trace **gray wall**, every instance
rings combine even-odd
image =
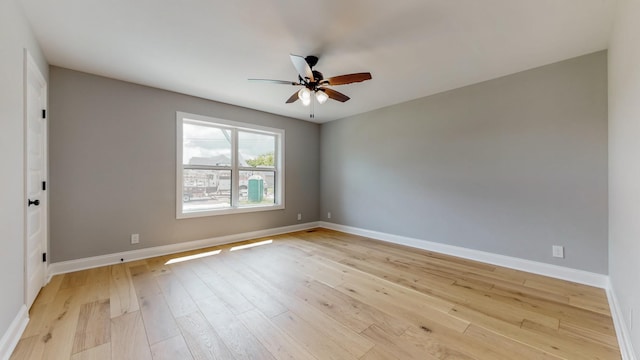
[[[640,43],[637,38],[640,33],[640,1],[620,0],[609,52],[609,204],[609,272],[613,290],[619,302],[622,316],[635,349],[636,358],[640,359],[640,280],[640,133]],[[631,308],[634,315],[631,320]]]
[[[56,67],[50,67],[51,109],[50,148],[51,260],[55,262],[125,251],[289,225],[319,220],[319,125],[97,76]],[[180,111],[285,129],[285,190],[286,210],[175,220],[176,128],[175,111]],[[130,245],[131,233],[140,233],[140,245]],[[304,221],[297,221],[296,213],[302,213]]]
[[[0,280],[1,287],[0,304],[0,340],[3,337],[24,301],[24,256],[23,247],[25,219],[24,168],[24,134],[23,121],[24,117],[23,52],[26,47],[36,61],[43,74],[47,77],[47,64],[20,8],[14,0],[2,0],[0,4],[0,177]]]
[[[325,124],[321,133],[321,214],[323,219],[340,224],[554,264],[607,274],[607,52],[600,52]],[[555,244],[565,246],[565,259],[551,258],[551,247]],[[333,219],[326,219],[330,210]]]

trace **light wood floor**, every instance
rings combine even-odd
[[[11,359],[172,359],[455,359],[621,359],[605,293],[599,289],[443,255],[383,243],[333,231],[321,229],[273,237],[271,243],[230,252],[231,245],[99,268],[57,276],[42,290],[30,312],[31,320]],[[219,254],[167,265],[172,258],[221,249]]]

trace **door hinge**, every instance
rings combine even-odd
[[[42,261],[45,262],[47,261],[46,256],[48,254],[44,253],[42,255]]]
[[[42,118],[45,119],[46,119],[46,109],[42,109]]]
[[[45,191],[46,191],[46,181],[42,181],[42,190]]]

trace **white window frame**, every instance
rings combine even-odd
[[[178,111],[176,115],[176,218],[179,219],[220,215],[276,210],[285,209],[284,184],[285,180],[284,163],[285,130],[280,129],[210,117]],[[183,124],[185,120],[194,123],[201,123],[232,130],[231,149],[232,153],[231,176],[231,208],[184,212],[183,207],[183,145]],[[238,161],[238,131],[243,131],[268,134],[276,136],[276,143],[274,156],[275,168],[241,167]],[[255,171],[265,170],[275,172],[275,178],[274,191],[275,195],[274,204],[247,206],[242,207],[238,205],[239,193],[239,173],[246,170]]]

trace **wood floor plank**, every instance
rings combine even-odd
[[[161,295],[153,295],[151,296],[140,297],[140,309],[149,342],[151,345],[175,336],[179,334],[178,328],[172,313],[163,296]]]
[[[387,333],[374,325],[365,330],[363,333],[365,335],[377,344],[377,348],[385,357],[394,356],[404,359],[427,360],[437,360],[439,358],[431,354],[424,349],[417,348],[413,345],[409,346],[401,341],[399,336]]]
[[[153,360],[189,360],[194,359],[190,352],[187,346],[183,337],[179,335],[173,337],[159,342],[151,346],[151,351]]]
[[[282,330],[274,325],[269,319],[257,310],[250,310],[237,316],[240,321],[248,328],[276,359],[281,360],[303,360],[301,359],[318,360],[312,355],[301,345],[294,340]]]
[[[494,287],[490,292],[501,296],[510,297],[517,301],[521,307],[552,317],[559,319],[561,323],[570,324],[579,327],[587,328],[606,336],[611,336],[615,337],[615,333],[612,320],[610,315],[605,315],[580,308],[571,306],[568,301],[554,301],[547,296],[539,297],[525,292],[521,292],[519,288],[504,290],[500,287]]]
[[[574,307],[585,309],[591,311],[604,315],[609,315],[610,313],[608,303],[604,301],[601,296],[581,296],[569,295],[569,304]]]
[[[72,355],[110,342],[110,307],[109,300],[103,300],[90,303],[83,304],[80,309],[80,313],[78,318],[73,346]]]
[[[38,303],[42,305],[43,304],[47,304],[52,302],[64,279],[64,275],[54,275],[51,279],[47,285],[43,288],[41,290],[37,297]]]
[[[63,275],[63,279],[60,285],[60,289],[67,289],[80,286],[86,285],[87,281],[88,271],[77,271],[69,273]]]
[[[104,344],[91,348],[75,354],[69,360],[111,360],[111,343],[104,343]]]
[[[227,281],[212,269],[207,263],[208,259],[194,260],[194,265],[196,273],[208,286],[216,296],[224,301],[231,311],[236,315],[254,308],[253,304],[247,300],[244,296]],[[211,261],[219,261],[216,259],[211,259]]]
[[[570,322],[566,322],[562,321],[559,327],[559,333],[582,338],[583,339],[608,346],[614,349],[618,348],[618,342],[617,338],[615,334],[604,334],[596,329],[584,326],[577,325]]]
[[[603,290],[585,285],[577,284],[562,280],[549,278],[537,278],[535,279],[527,279],[524,283],[525,286],[538,290],[549,291],[569,297],[578,297],[582,296],[586,297],[590,296],[596,298],[606,301],[606,295]]]
[[[199,360],[226,360],[234,359],[232,354],[223,341],[199,311],[178,318],[177,322],[194,359]]]
[[[86,285],[81,287],[81,293],[85,302],[90,302],[99,301],[110,298],[110,266],[104,266],[85,270],[88,279]]]
[[[163,294],[162,293],[154,277],[151,273],[149,269],[146,265],[138,265],[140,266],[130,267],[129,270],[131,274],[131,278],[134,285],[136,294],[139,300],[145,297],[149,297],[159,295]]]
[[[513,356],[513,354],[519,354],[524,359],[553,360],[557,360],[564,359],[564,357],[555,355],[537,348],[529,346],[521,342],[512,340],[506,336],[497,333],[479,326],[472,325],[464,332],[466,336],[471,339],[475,339],[486,344],[490,344],[494,350],[504,355],[507,359]]]
[[[124,264],[117,264],[110,267],[110,282],[109,286],[110,294],[110,314],[112,318],[131,312],[139,311],[139,305],[134,287],[128,267]]]
[[[393,293],[387,288],[383,287],[379,288],[356,282],[349,282],[335,288],[340,291],[372,306],[377,307],[385,308],[387,312],[408,321],[413,322],[416,326],[420,327],[424,326],[428,328],[444,327],[452,329],[462,333],[466,329],[470,322],[432,307],[428,302],[424,300],[421,296],[413,294],[408,296],[407,292],[401,293]]]
[[[154,276],[146,265],[140,265],[135,267],[130,268],[132,278],[138,298],[141,313],[149,343],[152,345],[156,343],[178,335],[179,331],[173,315]]]
[[[251,359],[275,359],[271,354],[237,318],[226,305],[224,301],[214,296],[207,299],[198,300],[197,304],[204,316],[212,327],[221,338],[236,360]]]
[[[44,325],[43,322],[45,321],[46,317],[47,308],[49,307],[49,303],[42,303],[38,301],[34,303],[29,311],[29,316],[30,320],[21,337],[26,338],[39,334]]]
[[[392,354],[383,347],[385,346],[377,345],[360,358],[360,360],[400,360],[396,355],[398,354]]]
[[[155,277],[155,278],[174,317],[178,317],[197,311],[197,306],[179,280],[174,274],[167,272]]]
[[[421,359],[425,358],[444,359],[452,359],[469,360],[473,359],[486,360],[511,360],[514,356],[504,356],[498,352],[488,347],[487,344],[479,341],[474,341],[463,334],[459,334],[451,331],[444,330],[435,330],[411,327],[401,335],[393,335],[383,332],[378,328],[374,326],[364,332],[368,336],[380,339],[388,338],[392,344],[391,348],[398,349],[403,349],[412,358]],[[527,358],[524,354],[520,353],[522,358]],[[376,341],[378,344],[384,340]]]
[[[43,347],[39,340],[37,335],[35,336],[25,337],[21,338],[13,352],[9,360],[28,359],[41,359],[42,355]]]
[[[82,292],[82,286],[76,287],[67,287],[58,291],[53,301],[48,305],[44,320],[40,329],[38,338],[40,343],[43,347],[42,353],[51,358],[69,358],[71,355],[80,309],[85,299]]]
[[[282,273],[291,273],[290,269],[294,265],[299,272],[308,276],[314,276],[315,280],[325,283],[333,287],[343,283],[346,279],[345,275],[339,270],[326,265],[318,261],[308,261],[313,258],[306,255],[302,257],[297,257],[288,253],[291,248],[290,246],[281,246],[271,252],[264,252],[256,256],[251,257],[247,256],[248,260],[254,263],[260,263],[270,267],[271,271]]]
[[[152,258],[146,260],[146,264],[151,274],[155,276],[160,275],[171,272],[171,267],[166,263],[173,257],[170,255],[166,255],[164,256],[160,256]]]
[[[127,359],[146,360],[152,360],[151,353],[144,325],[140,311],[136,311],[125,314],[115,318],[111,319],[111,351],[113,360]]]
[[[348,350],[356,356],[360,356],[367,352],[374,345],[366,339],[321,311],[309,306],[305,301],[288,293],[295,293],[294,289],[306,286],[306,279],[298,277],[287,278],[283,275],[279,275],[275,278],[266,264],[255,265],[248,262],[243,263],[249,267],[256,266],[249,270],[254,273],[256,277],[261,277],[267,281],[262,283],[262,286],[267,287],[272,294],[292,312],[301,317],[306,321],[326,331],[326,336],[339,344],[349,343]],[[278,281],[283,279],[287,281]]]
[[[341,323],[357,332],[361,332],[367,328],[374,324],[387,332],[398,335],[402,334],[409,326],[409,324],[378,309],[362,302],[327,285],[314,280],[308,282],[306,286],[300,288],[295,292],[297,296],[321,311],[322,311]]]
[[[547,354],[553,355],[560,358],[581,359],[608,359],[615,358],[620,355],[610,349],[601,347],[596,344],[591,344],[591,346],[582,346],[577,342],[571,340],[560,336],[558,332],[551,332],[541,333],[532,329],[524,329],[478,312],[461,306],[457,306],[452,311],[457,315],[465,318],[477,326],[498,334],[502,334],[515,341],[527,344],[531,347]]]
[[[344,345],[342,346],[329,337],[327,332],[307,322],[296,314],[289,311],[272,318],[273,323],[306,348],[309,352],[322,355],[324,359],[333,359],[337,360],[346,359],[357,359],[370,350],[369,348],[363,353],[359,355],[353,354],[346,349]]]
[[[207,264],[214,269],[218,275],[224,279],[229,286],[231,286],[253,305],[252,306],[259,310],[269,318],[289,310],[273,296],[266,291],[262,290],[259,285],[235,271],[230,264],[230,260],[223,258],[218,258],[215,262],[211,261]]]
[[[175,263],[170,266],[173,274],[178,278],[179,278],[182,285],[193,300],[205,299],[215,295],[211,290],[195,273],[191,268],[190,264],[180,263]]]

